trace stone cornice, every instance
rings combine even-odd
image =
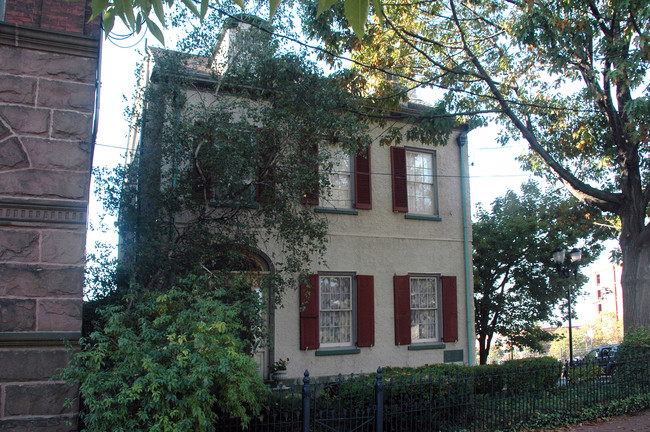
[[[8,225],[25,224],[30,225],[34,224],[39,225],[48,224],[85,226],[87,213],[87,202],[74,203],[42,200],[22,200],[0,199],[0,225]]]
[[[0,22],[0,45],[6,45],[19,48],[24,48],[57,53],[90,58],[97,58],[99,54],[100,40],[94,38],[78,35],[35,28],[4,22]]]
[[[74,347],[78,346],[78,342],[81,336],[81,332],[0,332],[0,347],[42,347],[46,346],[55,347],[64,347],[69,344]]]

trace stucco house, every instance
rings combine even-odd
[[[467,167],[467,128],[458,128],[449,138],[448,145],[435,147],[424,142],[408,141],[398,146],[383,146],[378,143],[382,130],[374,128],[372,145],[362,154],[333,153],[333,169],[329,177],[330,191],[305,199],[304,207],[328,219],[329,239],[322,266],[314,264],[307,279],[300,283],[296,276],[295,290],[284,293],[283,306],[268,314],[267,324],[271,330],[270,343],[255,354],[262,376],[269,377],[269,367],[275,360],[288,358],[287,379],[299,379],[307,369],[314,376],[373,372],[380,366],[420,366],[426,364],[449,362],[471,364],[474,357],[474,335],[472,290],[471,237]],[[208,70],[209,58],[192,57],[193,76],[207,95],[213,91],[209,84],[215,80]],[[250,254],[257,272],[274,272],[273,244],[266,244]],[[227,59],[237,59],[227,53],[237,41],[236,28],[229,28],[223,32],[217,54]],[[157,60],[162,50],[149,50],[141,85],[147,88],[156,72]],[[394,121],[399,122],[426,109],[424,104],[410,101],[394,114]],[[142,126],[135,125],[129,144],[134,154],[147,142]]]

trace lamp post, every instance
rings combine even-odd
[[[578,273],[577,266],[565,266],[564,263],[566,254],[564,249],[558,248],[553,252],[552,257],[559,275],[564,278],[568,278],[572,276],[577,280],[577,275]],[[570,364],[573,365],[573,354],[572,331],[572,323],[571,318],[572,314],[571,307],[571,284],[569,284],[567,289],[568,309],[569,340]],[[570,263],[575,263],[580,261],[582,257],[582,249],[574,248],[569,251]]]

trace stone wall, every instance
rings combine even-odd
[[[64,341],[75,344],[81,333],[83,279],[87,204],[93,143],[93,124],[96,112],[98,58],[100,49],[98,22],[87,23],[89,10],[85,2],[68,2],[64,0],[6,0],[5,22],[0,22],[0,397],[0,430],[24,431],[76,431],[78,405],[65,406],[65,400],[76,398],[77,388],[52,379],[57,370],[66,366],[69,356]]]

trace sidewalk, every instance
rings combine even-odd
[[[619,432],[623,431],[630,432],[650,432],[650,408],[636,413],[615,418],[609,421],[601,422],[585,423],[556,429],[559,432]]]

